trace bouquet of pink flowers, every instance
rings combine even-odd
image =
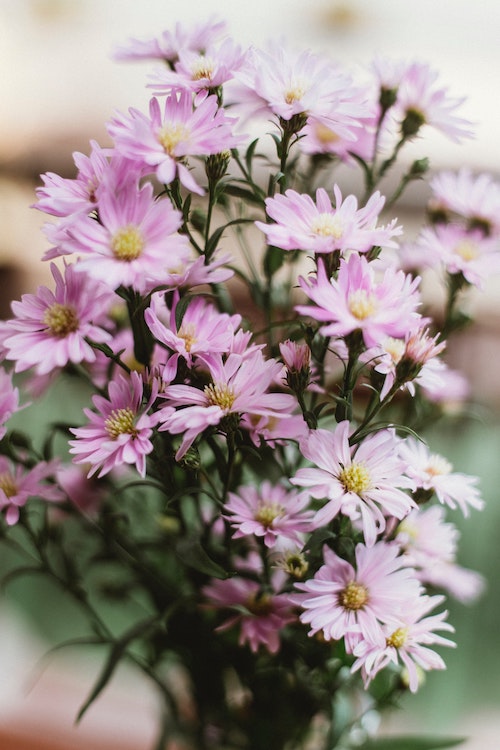
[[[483,507],[476,478],[455,471],[444,457],[431,451],[419,432],[446,413],[448,403],[467,399],[467,383],[442,358],[447,336],[470,322],[461,308],[462,296],[500,267],[500,186],[486,175],[446,172],[432,176],[426,224],[417,237],[402,241],[403,227],[390,214],[402,191],[429,171],[425,157],[397,170],[403,148],[432,126],[456,142],[471,136],[470,123],[457,114],[462,101],[451,97],[427,64],[376,60],[361,81],[325,56],[276,48],[243,50],[226,35],[224,24],[211,21],[189,29],[180,26],[149,41],[132,40],[117,52],[119,59],[157,59],[149,112],[116,113],[108,123],[110,146],[92,141],[89,155],[75,153],[76,177],[45,173],[35,207],[53,217],[45,227],[54,282],[12,304],[13,317],[0,328],[0,497],[2,540],[30,558],[8,573],[42,572],[56,580],[89,619],[80,641],[102,645],[105,663],[80,717],[104,689],[121,660],[131,660],[156,683],[163,703],[157,748],[284,750],[389,746],[372,736],[372,716],[407,691],[417,691],[425,671],[445,668],[439,648],[452,645],[444,594],[469,602],[481,591],[481,576],[456,564],[457,530],[445,515]],[[28,399],[55,388],[62,377],[83,409],[77,425],[54,413],[41,445],[8,422]],[[445,284],[443,306],[430,306],[421,291],[421,270],[432,268]],[[357,196],[342,191],[333,173],[339,167],[361,186]],[[406,739],[405,748],[450,747],[455,740]],[[123,609],[122,628],[106,619],[110,602]]]

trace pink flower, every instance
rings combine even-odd
[[[219,425],[226,417],[232,416],[232,424],[236,428],[244,416],[261,417],[278,417],[289,416],[296,404],[294,397],[288,394],[270,392],[269,388],[275,381],[282,368],[281,364],[273,360],[264,360],[261,350],[256,350],[246,357],[231,353],[224,362],[222,357],[215,355],[206,361],[211,381],[202,389],[187,385],[172,385],[165,388],[163,395],[167,400],[168,406],[183,407],[174,412],[169,408],[159,428],[174,434],[183,434],[182,444],[176,455],[177,461],[183,456],[194,441],[207,427]]]
[[[406,474],[413,480],[418,492],[420,490],[431,495],[435,494],[439,502],[453,509],[459,506],[465,516],[468,516],[470,507],[480,510],[485,506],[477,486],[479,478],[461,473],[454,473],[452,465],[441,455],[431,453],[428,447],[424,443],[409,438],[401,444],[401,456],[407,464]]]
[[[157,341],[179,356],[182,356],[190,368],[196,358],[215,353],[226,353],[230,351],[235,331],[241,322],[241,316],[221,313],[201,296],[190,302],[182,318],[181,325],[177,329],[176,320],[176,311],[179,298],[177,294],[176,302],[172,307],[169,328],[160,320],[152,307],[146,309],[145,314],[146,323]]]
[[[191,50],[200,52],[216,41],[226,30],[226,22],[212,17],[206,21],[198,22],[187,27],[178,21],[175,25],[174,31],[163,31],[159,37],[143,40],[132,38],[125,44],[117,47],[114,52],[115,59],[122,60],[131,60],[157,58],[173,63],[177,60],[182,50]]]
[[[378,534],[384,531],[386,525],[385,516],[391,515],[402,520],[415,505],[410,496],[401,489],[412,485],[404,471],[405,465],[398,454],[400,442],[392,430],[381,430],[367,437],[357,446],[349,446],[349,432],[350,424],[347,420],[338,424],[334,432],[322,429],[311,430],[307,438],[303,439],[300,444],[301,453],[315,464],[314,468],[300,468],[291,480],[292,484],[306,488],[311,497],[327,501],[316,513],[313,524],[317,527],[325,525],[340,513],[361,524],[367,546],[372,547]]]
[[[447,612],[425,617],[427,613],[443,601],[443,596],[422,596],[406,609],[401,616],[382,626],[386,643],[371,643],[367,640],[361,641],[354,649],[354,654],[357,658],[352,667],[352,672],[361,669],[366,687],[377,673],[391,663],[397,665],[400,660],[408,672],[410,691],[416,692],[419,685],[419,677],[418,668],[425,670],[445,669],[445,663],[439,655],[427,646],[431,645],[456,646],[453,642],[434,631],[445,631],[454,632],[454,628],[445,621]]]
[[[0,367],[0,440],[6,435],[6,429],[5,425],[12,415],[19,410],[19,392],[18,388],[13,386],[12,377],[3,367]]]
[[[319,261],[317,276],[309,285],[303,278],[299,279],[300,285],[308,297],[314,302],[315,306],[299,305],[295,308],[299,314],[313,318],[323,323],[319,331],[325,336],[345,336],[355,331],[361,331],[366,347],[375,346],[387,336],[398,338],[402,337],[417,327],[419,315],[416,310],[420,303],[417,288],[419,284],[419,278],[413,279],[402,272],[388,267],[380,283],[376,281],[373,269],[364,256],[352,253],[347,261],[341,260],[338,278],[330,280],[327,276],[323,264]]]
[[[12,469],[8,459],[0,455],[0,510],[5,511],[5,517],[8,525],[13,525],[17,523],[20,513],[19,509],[25,505],[30,498],[38,498],[49,501],[59,501],[64,500],[64,494],[55,484],[45,483],[45,480],[53,476],[57,468],[57,461],[41,462],[27,471],[19,464]]]
[[[77,439],[69,442],[71,447],[70,452],[77,457],[72,460],[76,463],[90,463],[89,478],[99,470],[99,478],[115,467],[125,464],[134,465],[141,476],[145,477],[146,467],[146,456],[154,449],[150,439],[157,421],[157,415],[148,415],[148,411],[158,394],[154,386],[147,403],[143,404],[143,380],[137,372],[132,372],[128,378],[120,374],[110,382],[108,390],[109,399],[96,394],[92,399],[96,412],[84,408],[84,413],[89,420],[89,424],[80,428],[70,429]]]
[[[326,640],[345,640],[346,650],[350,654],[360,641],[365,640],[375,643],[386,641],[382,626],[403,613],[409,602],[418,597],[420,586],[411,568],[406,567],[404,558],[400,556],[398,545],[380,542],[372,547],[366,547],[362,544],[356,545],[356,560],[355,567],[325,546],[323,564],[312,579],[294,584],[296,588],[303,593],[293,596],[293,601],[303,609],[299,619],[310,626],[309,635],[322,632]]]
[[[303,543],[302,534],[310,529],[310,522],[313,512],[306,510],[309,500],[304,493],[300,494],[296,491],[286,489],[280,485],[272,485],[267,479],[258,488],[254,486],[241,486],[237,493],[229,493],[229,499],[225,506],[225,516],[235,530],[234,538],[238,538],[251,535],[262,537],[266,546],[271,547],[275,546],[277,542],[286,539],[296,543],[300,548]]]
[[[199,50],[181,49],[173,70],[163,67],[158,69],[150,78],[149,88],[154,89],[155,95],[170,94],[173,89],[185,89],[193,93],[206,92],[214,93],[214,91],[233,78],[234,74],[243,64],[244,58],[240,47],[227,37],[220,45],[211,45]]]
[[[422,230],[417,240],[417,252],[422,255],[433,259],[433,263],[441,263],[448,274],[457,274],[461,273],[468,283],[482,289],[486,280],[491,276],[500,272],[500,242],[498,237],[488,237],[480,230],[470,231],[456,224],[438,225],[433,228],[427,227]]]
[[[500,231],[500,185],[490,174],[482,173],[474,176],[468,167],[462,167],[458,172],[444,171],[437,174],[431,179],[429,185],[433,192],[429,205],[431,212],[446,212],[451,211],[468,220],[472,226],[482,227],[486,234],[491,233],[498,235]]]
[[[36,294],[23,295],[21,301],[12,302],[12,309],[16,317],[6,323],[11,334],[4,341],[8,359],[15,360],[15,371],[20,372],[35,366],[38,375],[45,375],[70,363],[93,362],[96,358],[94,350],[86,340],[88,338],[99,343],[110,341],[111,335],[99,325],[100,319],[104,320],[110,303],[110,292],[104,285],[79,272],[76,264],[64,267],[64,276],[53,263],[50,268],[56,285],[54,293],[44,286],[39,287]]]
[[[340,188],[334,185],[335,205],[334,209],[325,189],[319,188],[316,193],[316,202],[307,194],[300,194],[293,190],[287,190],[285,194],[266,199],[266,209],[268,216],[276,222],[270,224],[257,221],[255,225],[265,233],[269,244],[288,250],[300,249],[314,253],[330,253],[336,250],[344,252],[350,249],[361,253],[368,252],[373,246],[398,247],[391,237],[401,234],[402,228],[395,226],[396,219],[385,227],[377,227],[376,222],[386,200],[377,190],[363,208],[358,209],[358,201],[354,195],[349,195],[343,202]]]
[[[152,283],[161,284],[163,267],[168,263],[174,264],[182,255],[188,240],[177,232],[182,222],[180,212],[174,210],[170,202],[166,200],[154,201],[152,184],[147,183],[139,190],[133,185],[121,191],[106,191],[99,197],[99,222],[84,215],[72,224],[69,233],[74,250],[83,253],[84,257],[78,265],[78,269],[86,271],[92,276],[104,282],[113,289],[123,286],[142,292]]]
[[[471,122],[456,115],[455,111],[463,104],[464,99],[454,99],[448,96],[447,89],[442,87],[437,87],[438,72],[432,69],[425,63],[414,62],[408,66],[399,84],[395,109],[399,114],[402,134],[412,138],[416,134],[422,125],[427,124],[439,130],[453,141],[459,143],[462,139],[473,137],[471,129]]]
[[[149,117],[131,107],[128,117],[118,113],[108,125],[108,131],[115,141],[116,149],[128,158],[135,160],[155,174],[160,182],[169,185],[177,177],[188,190],[203,196],[204,191],[196,182],[184,163],[187,157],[216,154],[225,151],[237,145],[238,141],[232,134],[234,118],[228,117],[223,109],[219,108],[217,97],[213,95],[206,98],[193,110],[191,92],[185,91],[175,91],[166,97],[162,114],[159,102],[155,97],[150,100]]]
[[[212,606],[223,609],[234,609],[235,613],[216,629],[220,632],[239,624],[241,629],[239,639],[239,645],[249,644],[251,650],[256,654],[262,644],[271,654],[278,653],[280,646],[280,631],[289,623],[294,622],[296,618],[292,611],[288,595],[272,592],[263,592],[260,584],[256,581],[238,576],[223,580],[214,580],[208,585],[203,588],[203,593]]]
[[[306,51],[296,55],[275,44],[269,51],[252,49],[247,56],[247,64],[234,76],[241,85],[235,91],[238,101],[253,114],[276,115],[286,122],[298,114],[310,118],[333,130],[341,137],[352,141],[356,140],[355,130],[360,126],[358,118],[367,115],[366,106],[360,102],[359,91],[353,85],[351,77],[328,59]]]

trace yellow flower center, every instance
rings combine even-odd
[[[317,235],[328,237],[332,237],[335,239],[340,239],[343,234],[343,227],[342,223],[336,214],[330,213],[320,213],[313,222],[310,229]]]
[[[375,296],[363,289],[359,289],[350,293],[348,297],[348,307],[353,316],[359,320],[363,320],[374,314],[377,308]]]
[[[246,600],[245,605],[248,610],[254,615],[259,616],[265,616],[270,614],[272,610],[272,606],[271,597],[266,594],[253,594]]]
[[[341,605],[346,609],[356,611],[363,608],[368,601],[368,591],[365,586],[354,581],[352,581],[340,592],[338,598]]]
[[[192,76],[193,80],[199,80],[203,78],[211,79],[214,71],[215,65],[213,60],[204,56],[205,55],[200,55],[196,62],[191,66]]]
[[[0,473],[0,490],[1,488],[8,499],[16,495],[18,490],[14,478],[11,473],[7,471]]]
[[[408,633],[408,628],[402,627],[395,630],[390,636],[386,638],[386,645],[389,647],[393,647],[397,649],[401,648],[405,643],[407,639]]]
[[[369,488],[371,484],[371,480],[370,475],[366,467],[361,463],[353,462],[350,466],[343,468],[339,475],[339,480],[343,485],[346,491],[355,493],[359,495]]]
[[[212,383],[204,387],[204,392],[209,405],[216,405],[225,410],[229,410],[232,406],[235,400],[235,395],[233,390],[227,384],[220,384]]]
[[[114,235],[111,241],[111,247],[114,255],[118,260],[130,262],[140,257],[144,247],[144,241],[138,228],[132,225],[130,225],[117,231]]]
[[[272,526],[274,520],[284,514],[284,508],[278,503],[269,503],[261,502],[255,515],[255,520],[262,524],[266,528]]]
[[[315,133],[316,137],[320,143],[324,145],[328,145],[336,142],[340,140],[339,135],[322,123],[316,123],[315,128]]]
[[[171,123],[163,126],[158,132],[157,136],[158,140],[165,150],[170,156],[174,155],[173,153],[176,147],[180,142],[189,138],[190,133],[183,123]]]
[[[388,337],[383,344],[384,351],[390,356],[394,364],[398,364],[402,358],[405,352],[406,347],[404,341],[400,339],[396,339],[391,337]]]
[[[129,434],[133,436],[137,436],[137,431],[134,424],[135,415],[131,408],[126,407],[121,409],[113,410],[108,418],[104,421],[105,430],[111,438],[116,440],[121,434]]]
[[[291,552],[286,555],[283,562],[283,568],[288,574],[293,576],[296,578],[302,578],[307,572],[309,565],[304,555],[300,552]]]
[[[477,245],[469,240],[464,240],[458,242],[454,249],[455,253],[460,256],[463,260],[468,261],[472,261],[478,257],[478,250]]]
[[[437,454],[431,455],[428,463],[425,469],[426,473],[431,476],[439,476],[446,475],[450,473],[452,469],[452,465],[443,457]]]
[[[182,325],[178,332],[178,337],[184,339],[185,344],[185,348],[188,353],[190,352],[193,345],[197,340],[195,334],[196,333],[194,324],[191,323],[186,325]]]
[[[298,83],[291,85],[284,93],[284,99],[287,104],[292,104],[297,101],[300,101],[304,95],[306,91],[305,85]]]
[[[49,328],[52,335],[62,338],[73,332],[77,331],[79,326],[79,320],[75,308],[70,305],[66,305],[58,303],[53,303],[45,312],[43,319],[43,323]]]

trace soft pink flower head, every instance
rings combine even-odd
[[[308,436],[300,442],[301,453],[314,464],[314,468],[301,468],[291,480],[292,484],[306,488],[311,497],[325,502],[315,515],[314,524],[316,528],[325,525],[340,513],[361,524],[367,546],[372,547],[375,543],[378,535],[386,529],[386,516],[394,516],[400,519],[404,518],[414,506],[412,499],[404,490],[412,484],[404,472],[405,465],[398,455],[400,441],[391,430],[381,430],[365,438],[359,445],[351,447],[349,443],[350,424],[347,420],[338,424],[334,432],[323,429],[311,430]]]
[[[96,411],[83,409],[90,423],[80,428],[70,429],[77,439],[70,441],[70,452],[77,457],[72,460],[78,464],[85,463],[90,465],[89,477],[99,471],[98,476],[102,476],[115,467],[126,465],[134,465],[141,476],[146,476],[146,456],[154,449],[150,439],[157,421],[157,414],[148,415],[148,410],[156,398],[157,393],[154,387],[148,400],[144,404],[143,381],[138,372],[131,372],[128,378],[120,374],[108,384],[108,398],[96,394],[92,399]]]
[[[269,244],[288,250],[299,249],[313,253],[331,253],[336,250],[345,251],[354,250],[360,253],[368,252],[373,246],[398,247],[392,238],[402,233],[402,228],[396,225],[396,219],[384,227],[376,227],[378,217],[386,200],[378,191],[372,195],[364,207],[358,209],[358,201],[354,195],[348,195],[344,201],[340,189],[336,184],[334,188],[335,208],[323,187],[317,190],[315,203],[308,194],[300,194],[293,190],[287,190],[285,194],[266,199],[266,212],[275,223],[256,222],[256,226],[265,233]]]
[[[110,290],[80,271],[77,264],[66,266],[62,272],[52,263],[51,270],[56,285],[54,293],[44,286],[39,287],[36,294],[23,295],[21,301],[13,301],[12,307],[15,317],[6,323],[10,333],[3,342],[7,350],[7,358],[16,362],[15,371],[19,373],[34,366],[38,375],[45,375],[70,363],[95,362],[95,352],[86,339],[101,343],[109,341],[111,336],[99,323],[105,320],[110,303]]]
[[[6,371],[3,367],[0,367],[0,440],[6,435],[6,424],[12,415],[19,410],[19,391],[17,387],[14,387],[12,380],[12,375]]]
[[[306,295],[316,304],[309,306],[299,305],[295,308],[299,314],[318,320],[322,325],[320,331],[325,336],[344,337],[355,331],[361,331],[366,347],[375,346],[387,336],[399,338],[418,327],[419,317],[417,309],[420,304],[418,292],[419,278],[413,279],[402,272],[388,267],[381,280],[377,281],[373,269],[364,256],[352,253],[347,261],[342,259],[337,279],[329,279],[322,262],[318,262],[318,275],[309,282],[302,278],[298,280]]]
[[[192,95],[188,90],[172,92],[164,101],[163,111],[157,98],[151,98],[148,117],[135,108],[130,108],[128,116],[117,113],[108,125],[108,132],[114,140],[117,150],[125,156],[138,162],[156,176],[161,183],[168,185],[176,178],[190,191],[201,195],[205,193],[197,183],[184,163],[187,157],[206,156],[227,151],[238,144],[238,139],[232,135],[232,130],[235,120],[219,107],[216,95],[207,96],[193,111]]]
[[[490,174],[482,173],[474,175],[468,167],[463,167],[456,171],[443,171],[436,174],[430,181],[429,185],[433,193],[429,203],[430,212],[451,212],[469,221],[472,226],[482,227],[485,233],[500,234],[500,183],[493,178]]]
[[[203,588],[203,593],[211,606],[231,611],[233,609],[237,612],[216,629],[220,632],[239,624],[240,628],[239,645],[248,644],[253,652],[257,653],[261,645],[271,653],[278,653],[280,646],[280,631],[288,624],[296,620],[288,595],[271,592],[263,592],[260,584],[256,581],[238,576],[223,580],[214,580]]]
[[[310,530],[311,526],[310,522],[313,514],[307,508],[309,500],[305,493],[300,494],[296,491],[286,489],[281,485],[272,485],[267,479],[258,488],[251,485],[240,487],[236,493],[229,493],[229,499],[225,506],[225,516],[235,530],[234,537],[238,538],[252,535],[263,538],[266,547],[273,547],[280,541],[284,539],[289,540],[302,547],[303,538],[302,534]]]
[[[19,509],[25,505],[30,498],[38,498],[49,501],[64,501],[64,493],[54,484],[47,483],[46,480],[54,476],[57,468],[57,461],[41,462],[28,471],[19,464],[13,468],[6,457],[0,455],[0,510],[4,511],[7,524],[12,525],[18,522],[20,513]]]
[[[430,670],[446,668],[443,660],[429,645],[449,646],[454,647],[455,643],[435,632],[437,631],[454,632],[454,628],[446,622],[447,612],[443,612],[437,615],[425,616],[444,600],[443,596],[421,596],[408,604],[401,616],[383,625],[384,642],[361,641],[355,648],[353,653],[357,658],[352,667],[352,671],[361,670],[366,688],[378,672],[390,664],[398,665],[399,660],[407,670],[410,692],[416,692],[419,686],[419,669]]]
[[[349,654],[361,640],[377,643],[385,642],[382,626],[403,614],[409,602],[417,598],[421,589],[412,569],[406,566],[406,561],[399,553],[398,544],[379,542],[371,548],[360,544],[356,545],[356,560],[355,567],[325,546],[324,553],[324,564],[312,579],[294,584],[301,593],[293,596],[293,601],[302,608],[301,621],[310,626],[310,636],[322,631],[326,640],[345,640],[346,649]]]

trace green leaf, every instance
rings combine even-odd
[[[240,218],[231,221],[220,227],[211,235],[207,243],[205,251],[208,255],[210,257],[216,249],[219,242],[225,230],[232,225],[236,225],[246,223],[254,223],[254,219]]]
[[[406,736],[382,737],[370,740],[362,746],[362,750],[439,750],[442,748],[456,747],[464,742],[466,738],[438,737],[424,737],[406,735]]]
[[[270,278],[276,273],[283,264],[285,259],[285,250],[273,246],[269,246],[264,257],[264,270],[267,277]]]
[[[252,171],[252,161],[253,157],[259,138],[257,138],[250,143],[246,152],[245,161],[247,168],[248,173],[251,175]]]
[[[175,313],[175,320],[177,331],[181,328],[183,318],[191,301],[197,296],[195,295],[187,294],[180,298],[176,306]]]
[[[176,553],[183,563],[192,568],[212,577],[220,579],[225,579],[230,576],[224,568],[210,558],[197,538],[188,538],[180,541],[176,548]]]

